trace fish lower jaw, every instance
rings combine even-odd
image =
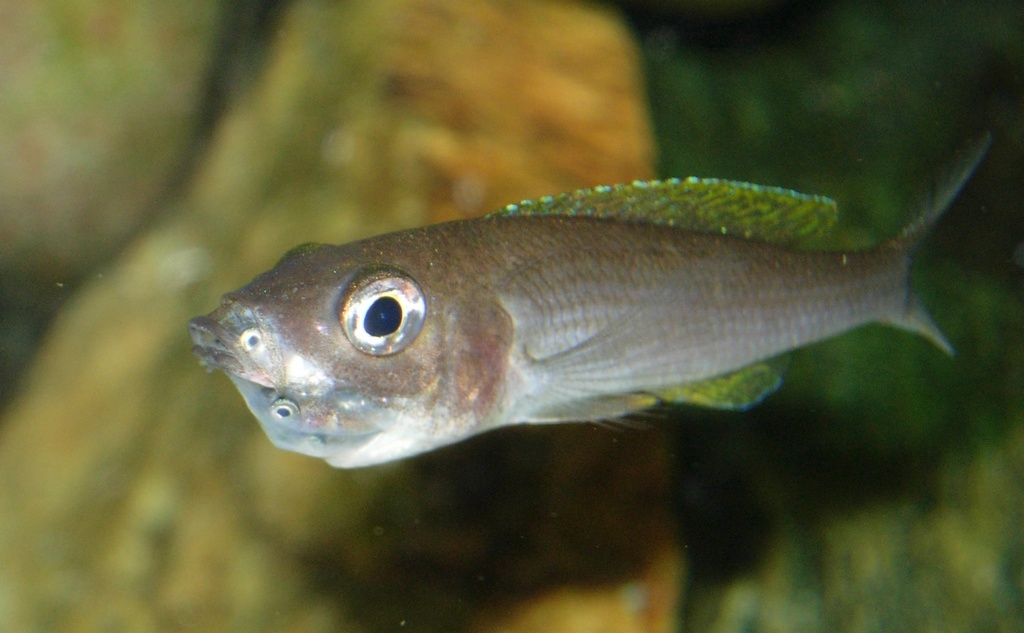
[[[339,468],[356,468],[377,465],[410,457],[433,450],[451,442],[439,442],[432,438],[427,438],[420,434],[409,434],[392,431],[379,432],[359,438],[358,442],[347,439],[343,445],[337,446],[335,451],[329,455],[322,456],[329,465]]]
[[[371,466],[402,459],[437,448],[439,444],[418,434],[406,434],[390,430],[378,430],[360,433],[313,432],[287,428],[277,423],[261,419],[261,425],[271,442],[281,449],[323,459],[330,465],[337,468],[354,468]]]
[[[277,390],[236,376],[231,378],[243,396],[251,412],[255,416],[264,432],[274,445],[282,449],[314,457],[326,459],[338,453],[356,449],[379,433],[377,429],[358,432],[336,430],[331,422],[312,419],[294,401],[282,397]],[[276,405],[281,407],[292,406],[291,415],[284,417],[275,409],[275,403],[288,403]]]
[[[304,400],[298,402],[288,399],[286,393],[236,375],[230,375],[231,379],[241,393],[249,408],[272,443],[281,449],[323,459],[333,466],[340,468],[351,468],[375,465],[400,459],[428,451],[451,442],[431,435],[383,411],[372,401],[350,394],[346,396],[336,395],[332,402],[332,412],[325,417],[318,417],[315,411],[305,411],[304,407],[317,408]],[[343,419],[362,420],[361,428],[343,428],[338,422]],[[275,406],[293,406],[288,411],[276,411]],[[348,416],[338,416],[347,411]],[[280,413],[291,413],[285,417]]]
[[[365,431],[311,430],[311,425],[304,428],[292,428],[264,415],[260,420],[261,425],[273,444],[282,449],[324,459],[330,465],[339,468],[355,468],[375,465],[398,460],[424,453],[461,439],[440,435],[426,434],[420,430],[401,424],[395,424]],[[331,430],[331,424],[325,424]]]
[[[284,428],[278,424],[272,424],[260,420],[263,430],[274,445],[281,449],[313,457],[324,459],[333,464],[332,460],[338,456],[356,451],[379,433],[375,431],[357,435],[343,435],[303,431]]]

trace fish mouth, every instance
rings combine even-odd
[[[206,368],[223,370],[230,376],[240,376],[248,380],[269,387],[274,385],[270,372],[254,356],[255,349],[251,346],[247,349],[242,339],[253,333],[259,342],[265,338],[252,311],[236,303],[226,301],[223,305],[209,315],[197,316],[189,321],[188,328],[193,344],[192,350]]]
[[[236,355],[236,351],[233,346],[227,342],[233,338],[219,322],[208,316],[200,316],[189,320],[188,329],[193,342],[192,352],[199,357],[204,365],[211,368],[222,370],[230,374],[239,374],[244,373],[246,369]]]

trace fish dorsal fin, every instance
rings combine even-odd
[[[665,402],[683,403],[712,408],[736,410],[745,410],[759,403],[781,385],[782,379],[780,368],[769,362],[763,362],[720,376],[699,382],[687,384],[653,394]]]
[[[725,180],[690,178],[655,181],[636,181],[632,183],[597,187],[510,204],[490,215],[495,216],[586,216],[665,225],[698,232],[731,235],[784,245],[792,245],[826,234],[837,221],[836,202],[826,197],[802,194],[786,189]]]

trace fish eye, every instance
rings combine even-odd
[[[239,336],[239,340],[241,343],[247,350],[252,351],[258,347],[261,342],[261,337],[259,331],[255,328],[251,328],[246,330]]]
[[[362,352],[377,356],[389,355],[402,351],[414,340],[422,328],[426,308],[423,294],[416,282],[407,275],[394,269],[375,270],[351,282],[341,306],[339,317],[349,341]]]
[[[287,420],[299,414],[299,408],[296,403],[284,397],[280,397],[270,404],[270,414],[278,420],[282,421]]]

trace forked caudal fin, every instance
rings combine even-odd
[[[938,220],[942,217],[984,157],[991,143],[991,133],[986,133],[965,146],[958,154],[943,177],[937,180],[934,189],[924,198],[920,214],[890,244],[907,253],[909,274],[909,259]],[[904,314],[887,321],[891,325],[919,334],[950,355],[954,355],[954,349],[933,321],[927,310],[908,283],[908,295]]]

